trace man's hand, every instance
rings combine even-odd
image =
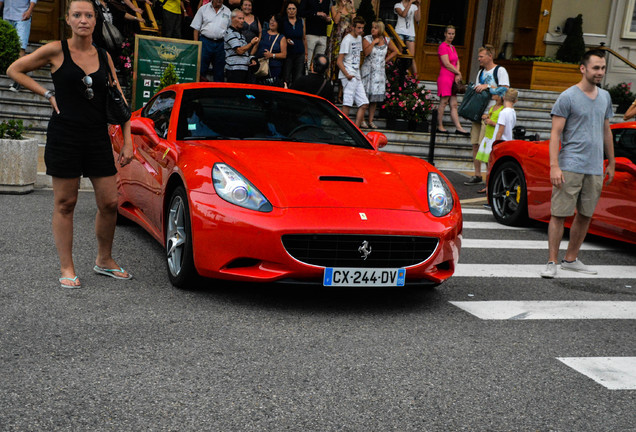
[[[478,93],[480,93],[485,90],[488,89],[489,86],[486,84],[481,84],[483,85],[478,85],[475,87],[475,91]]]
[[[558,188],[562,187],[561,186],[565,181],[562,171],[559,166],[552,166],[550,170],[550,180],[552,185]]]
[[[607,186],[608,185],[613,181],[615,173],[615,166],[612,164],[608,164],[608,165],[605,171],[604,177],[606,180],[604,184]]]

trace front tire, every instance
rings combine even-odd
[[[522,169],[518,163],[514,161],[508,161],[495,168],[494,173],[490,179],[490,184],[488,188],[489,198],[492,208],[492,212],[496,220],[503,225],[516,226],[524,224],[528,218],[527,191],[525,177]]]
[[[193,262],[192,238],[189,209],[187,195],[185,190],[181,185],[174,190],[170,199],[170,203],[166,213],[166,260],[169,278],[172,284],[179,288],[184,288],[193,283],[198,276]]]

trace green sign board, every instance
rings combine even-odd
[[[135,50],[133,76],[133,90],[132,101],[133,111],[143,107],[156,92],[165,69],[169,64],[173,64],[180,83],[196,82],[199,78],[201,51],[201,42],[141,35],[135,35]]]

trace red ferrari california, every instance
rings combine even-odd
[[[490,156],[491,164],[488,176],[488,200],[491,205],[494,217],[501,223],[507,225],[519,225],[524,223],[528,218],[549,223],[552,186],[550,182],[549,149],[549,141],[538,142],[514,140],[496,143]],[[616,171],[613,183],[604,186],[589,229],[589,233],[636,244],[636,122],[630,122],[611,125],[614,143]],[[566,220],[566,226],[570,228],[572,217]]]
[[[198,276],[243,281],[317,283],[327,286],[399,286],[415,284],[436,285],[453,275],[461,247],[462,217],[458,196],[445,176],[421,159],[378,151],[388,142],[383,134],[374,131],[365,136],[340,111],[324,99],[294,91],[259,86],[195,83],[168,87],[156,95],[131,118],[134,160],[118,172],[119,214],[138,223],[164,246],[168,275],[174,286],[183,287]],[[122,146],[122,136],[118,126],[110,128],[115,155]]]

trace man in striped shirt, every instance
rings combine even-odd
[[[225,63],[225,74],[227,82],[240,83],[246,83],[248,80],[248,68],[252,65],[256,65],[256,61],[253,57],[258,46],[259,38],[255,36],[248,44],[241,32],[244,22],[244,13],[239,9],[234,9],[231,15],[231,24],[224,34]]]

